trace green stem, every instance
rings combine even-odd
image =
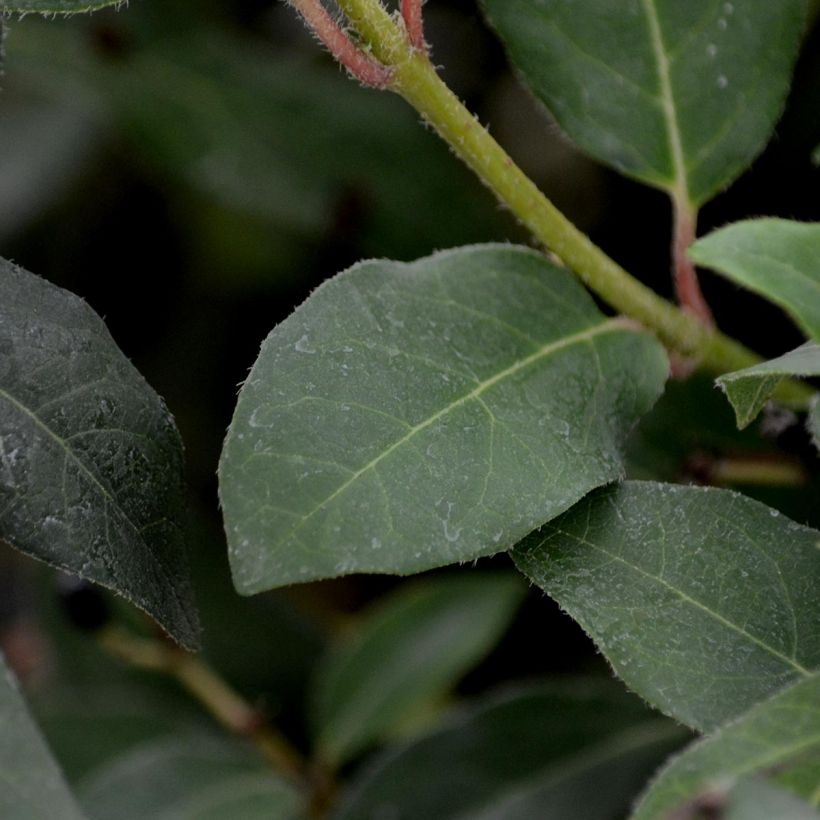
[[[413,106],[496,196],[540,242],[552,252],[592,290],[615,309],[654,331],[664,344],[680,354],[695,359],[701,368],[716,374],[744,368],[759,362],[760,358],[737,341],[702,323],[659,296],[628,273],[577,229],[543,194],[442,81],[426,54],[411,45],[402,25],[387,13],[379,0],[337,0],[372,55],[392,71],[388,86]],[[783,382],[776,394],[779,400],[793,406],[805,406],[812,391],[794,382]]]

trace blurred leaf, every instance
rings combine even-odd
[[[324,284],[268,337],[241,393],[220,462],[220,491],[235,585],[245,595],[289,583],[359,572],[410,573],[500,552],[596,487],[621,475],[621,443],[634,422],[657,398],[668,370],[664,353],[653,339],[616,319],[605,319],[575,278],[532,251],[510,246],[478,246],[441,253],[408,265],[385,261],[363,262]]]
[[[0,13],[6,14],[11,13],[39,13],[48,15],[59,14],[69,14],[90,12],[109,6],[121,5],[122,0],[3,0],[0,4]]]
[[[58,817],[62,820],[79,820],[83,817],[60,772],[30,715],[9,670],[0,655],[0,781],[0,815],[15,820],[41,820]]]
[[[492,649],[510,622],[526,590],[515,575],[472,573],[427,580],[400,588],[365,614],[357,631],[349,639],[336,647],[316,669],[314,684],[314,724],[318,748],[322,758],[336,765],[352,757],[431,701],[446,694],[460,677]]]
[[[512,555],[521,570],[560,604],[591,636],[619,676],[640,695],[666,713],[697,729],[709,730],[738,715],[763,698],[820,666],[820,599],[816,594],[820,573],[819,533],[790,521],[773,509],[732,491],[637,482],[628,482],[593,493],[563,516],[525,539]]]
[[[354,783],[333,818],[337,820],[363,820],[380,816],[416,820],[470,818],[512,818],[555,817],[564,820],[604,820],[622,815],[654,765],[686,738],[686,733],[671,723],[648,715],[636,699],[628,698],[608,681],[578,680],[562,685],[537,685],[493,697],[466,712],[435,733],[384,754]]]
[[[783,107],[805,19],[804,0],[748,0],[740,5],[717,0],[692,0],[682,3],[653,0],[553,0],[483,0],[491,21],[504,40],[514,64],[570,137],[592,155],[628,175],[665,190],[685,204],[700,205],[742,172],[765,145]]]
[[[251,748],[231,739],[202,733],[172,738],[159,738],[134,747],[103,765],[84,780],[79,792],[82,801],[93,820],[277,820],[288,820],[302,816],[302,796],[291,786],[279,778],[255,756]]]
[[[756,417],[784,376],[820,376],[820,344],[809,342],[796,349],[777,358],[748,368],[723,375],[717,379],[717,383],[725,392],[735,410],[738,427],[744,428]]]
[[[766,782],[752,779],[743,779],[730,792],[728,805],[723,816],[722,820],[786,820],[820,820],[820,813],[806,802],[777,787]]]
[[[754,707],[738,720],[721,729],[712,736],[694,743],[682,754],[676,757],[663,769],[644,795],[636,809],[632,820],[667,820],[705,793],[714,792],[725,793],[738,778],[756,774],[771,776],[797,794],[816,800],[820,766],[820,676],[814,675],[783,690],[770,699]],[[766,817],[786,820],[786,815],[775,813]],[[741,814],[742,820],[753,820],[749,814]],[[794,766],[797,776],[790,771]]]
[[[820,340],[820,224],[805,224],[787,220],[766,218],[742,221],[716,231],[697,241],[689,250],[689,255],[697,264],[713,269],[734,282],[759,294],[783,308],[807,336]]]
[[[186,567],[181,523],[185,513],[181,441],[166,406],[114,344],[101,319],[79,298],[6,261],[0,260],[0,354],[0,536],[23,552],[117,591],[156,619],[180,643],[190,648],[198,644],[198,624]]]

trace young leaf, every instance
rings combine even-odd
[[[316,671],[314,698],[314,719],[317,747],[323,759],[337,766],[435,699],[444,695],[468,669],[490,651],[508,625],[526,590],[514,575],[471,574],[428,580],[403,588],[378,604],[357,633],[330,653]]]
[[[39,13],[48,15],[61,14],[70,14],[90,12],[110,6],[122,5],[123,0],[1,0],[0,5],[0,14],[15,14]]]
[[[705,793],[727,791],[737,779],[757,774],[772,776],[791,791],[806,798],[817,800],[817,785],[820,771],[820,676],[814,675],[779,692],[709,738],[697,742],[666,766],[651,785],[636,808],[632,820],[667,820]],[[772,814],[768,817],[780,817],[785,815]]]
[[[666,713],[695,728],[708,731],[744,711],[776,690],[820,667],[820,598],[816,595],[820,569],[819,532],[796,524],[760,503],[732,491],[628,481],[622,485],[597,491],[558,519],[525,539],[512,555],[520,569],[551,596],[590,634],[620,677],[639,694]]]
[[[566,685],[538,684],[485,699],[430,735],[384,754],[360,777],[333,816],[335,820],[359,820],[381,816],[400,817],[404,820],[460,820],[467,817],[485,820],[544,817],[578,820],[622,816],[655,764],[688,738],[681,728],[648,714],[634,698],[629,698],[607,681],[577,680]]]
[[[820,340],[820,224],[807,224],[781,219],[766,218],[742,221],[717,230],[696,242],[689,250],[689,255],[697,264],[713,269],[734,282],[759,294],[783,308],[808,337]]]
[[[79,792],[82,801],[95,820],[178,820],[183,817],[204,820],[294,820],[304,817],[303,798],[296,789],[273,773],[254,753],[252,749],[231,739],[202,732],[170,738],[161,738],[143,743],[114,758],[83,779]]]
[[[115,590],[151,615],[181,644],[194,648],[198,641],[198,624],[188,577],[181,526],[184,510],[181,441],[166,407],[113,342],[102,321],[83,300],[6,261],[0,260],[0,461],[0,537],[27,554]]]
[[[809,342],[800,347],[775,359],[718,377],[717,383],[725,392],[735,410],[738,427],[742,429],[754,420],[782,378],[786,376],[820,376],[820,344]]]
[[[512,61],[567,134],[586,151],[620,171],[665,190],[689,206],[702,204],[744,170],[765,144],[783,107],[805,17],[804,0],[751,0],[735,4],[721,0],[691,0],[682,3],[657,0],[483,0],[491,21],[507,45]]]
[[[48,817],[59,817],[65,820],[82,820],[82,815],[59,769],[31,717],[12,677],[0,655],[0,782],[0,816],[22,820],[41,820]]]
[[[667,372],[666,358],[656,341],[619,319],[605,319],[573,276],[532,251],[508,246],[478,246],[441,253],[411,264],[380,261],[361,263],[326,283],[268,336],[240,396],[220,462],[220,492],[236,587],[245,595],[284,584],[357,572],[410,573],[504,551],[537,526],[571,506],[591,489],[618,477],[622,471],[621,448],[627,431],[658,397]]]

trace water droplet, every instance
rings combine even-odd
[[[719,75],[717,79],[717,86],[721,89],[725,89],[728,85],[728,78],[724,75]]]
[[[311,354],[315,353],[316,351],[310,347],[309,338],[307,334],[303,334],[298,341],[294,343],[294,349],[298,352],[302,353]]]
[[[711,43],[706,46],[706,52],[707,56],[713,59],[717,56],[718,48],[715,44]]]

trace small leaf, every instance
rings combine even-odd
[[[31,717],[12,677],[0,655],[0,782],[0,816],[20,820],[41,820],[54,817],[63,820],[82,820],[83,816],[70,792],[60,771]]]
[[[714,232],[696,242],[689,250],[690,257],[698,264],[714,270],[736,283],[757,293],[783,308],[807,336],[820,341],[820,224],[808,224],[780,219],[765,218],[738,222]]]
[[[383,754],[358,778],[334,815],[334,820],[360,820],[377,817],[400,817],[404,820],[461,820],[465,818],[504,820],[554,817],[563,820],[594,820],[624,815],[636,792],[659,761],[688,737],[681,728],[647,713],[640,703],[606,681],[576,680],[563,684],[539,684],[493,696],[467,710],[430,735]]]
[[[358,572],[410,573],[503,551],[597,486],[617,478],[622,472],[621,448],[627,432],[659,395],[667,372],[666,358],[654,339],[619,320],[602,317],[580,283],[533,251],[509,246],[478,246],[443,253],[409,264],[381,261],[361,263],[324,284],[267,338],[240,396],[220,462],[220,490],[235,585],[245,595],[279,585]]]
[[[521,570],[548,593],[590,634],[620,677],[640,695],[666,713],[695,728],[709,731],[789,683],[809,675],[820,663],[820,598],[816,595],[820,569],[820,533],[794,523],[767,506],[731,491],[641,482],[630,482],[595,492],[557,520],[525,539],[512,555]]]
[[[90,12],[110,6],[119,6],[123,4],[123,0],[1,0],[0,5],[0,14],[16,14],[40,13],[46,15],[83,13]]]
[[[735,410],[738,427],[742,429],[754,420],[784,376],[820,376],[820,344],[809,342],[796,349],[777,358],[742,370],[723,375],[717,379],[717,383],[725,392]]]
[[[303,798],[295,789],[268,769],[251,748],[228,738],[201,732],[170,738],[161,738],[143,743],[112,759],[83,780],[79,791],[82,801],[95,820],[178,820],[183,817],[204,820],[293,820],[303,817]]]
[[[27,554],[115,590],[151,615],[181,644],[194,648],[198,641],[198,623],[188,577],[181,526],[185,514],[181,442],[171,417],[161,400],[114,344],[101,319],[81,299],[6,261],[0,260],[0,461],[0,537]]]
[[[635,810],[632,820],[668,820],[705,793],[726,793],[737,779],[757,774],[770,776],[796,794],[816,801],[820,771],[820,676],[815,675],[796,683],[756,706],[738,720],[728,725],[709,738],[696,742],[664,768],[650,786]],[[781,818],[787,816],[776,813],[767,816]],[[742,814],[743,820],[750,820],[749,814]]]
[[[506,629],[526,589],[514,575],[471,574],[428,580],[402,588],[379,602],[353,637],[336,648],[316,670],[314,699],[314,721],[321,757],[335,766],[348,759],[412,715],[414,711],[447,694],[460,677],[489,652]]]
[[[567,134],[587,152],[624,173],[668,191],[686,205],[701,205],[743,171],[765,145],[783,107],[805,19],[804,0],[751,0],[735,4],[718,0],[690,0],[684,3],[639,0],[483,0],[491,21],[507,45],[512,61]]]

